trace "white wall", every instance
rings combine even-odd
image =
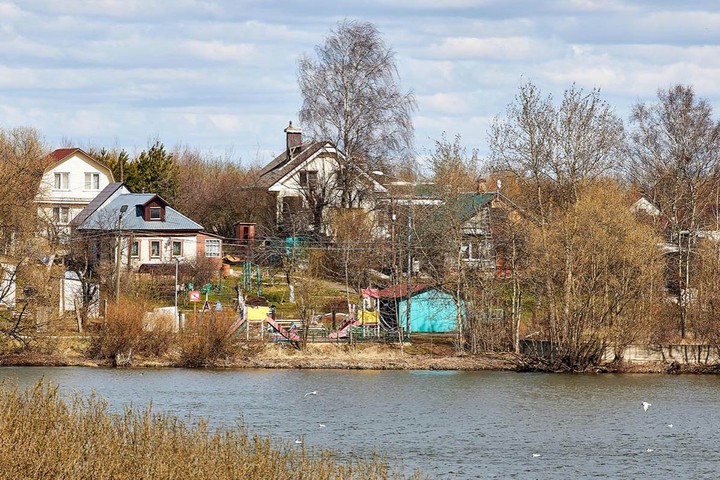
[[[131,257],[131,268],[136,269],[142,264],[155,264],[172,263],[174,260],[172,253],[172,245],[173,241],[178,241],[182,242],[182,247],[181,256],[185,259],[182,261],[193,261],[197,258],[198,246],[197,244],[198,240],[196,235],[177,235],[175,236],[144,236],[132,237],[132,242],[139,242],[139,255]],[[122,249],[122,265],[127,266],[131,237],[124,237]],[[151,257],[151,242],[160,242],[160,257]]]
[[[53,206],[63,206],[70,207],[69,222],[112,181],[110,172],[91,159],[80,152],[75,152],[63,161],[52,166],[43,175],[36,201],[39,205],[39,214],[48,220],[53,221]],[[85,189],[85,173],[99,173],[99,188]],[[55,189],[55,173],[65,173],[69,173],[67,189]]]

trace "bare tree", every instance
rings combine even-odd
[[[686,329],[689,293],[691,289],[692,259],[695,255],[694,244],[700,230],[716,220],[714,215],[707,216],[709,207],[718,204],[716,186],[720,165],[720,122],[712,118],[712,107],[706,100],[697,98],[691,86],[677,85],[668,89],[658,91],[658,101],[653,104],[637,104],[633,109],[631,119],[634,128],[630,137],[630,153],[627,170],[632,180],[660,210],[669,234],[669,241],[676,245],[677,251],[673,258],[674,272],[668,281],[678,300],[679,329],[682,337],[686,335]]]
[[[543,330],[553,346],[552,364],[558,368],[581,369],[600,361],[605,348],[611,345],[619,351],[634,331],[632,327],[638,300],[647,297],[640,287],[658,286],[653,282],[656,263],[649,255],[656,252],[656,239],[634,224],[627,207],[616,201],[620,193],[604,187],[604,177],[613,172],[624,147],[624,132],[622,123],[596,89],[587,93],[573,86],[564,93],[562,101],[557,107],[550,96],[543,96],[531,82],[522,85],[514,103],[508,107],[507,118],[493,122],[490,135],[491,158],[496,169],[511,173],[527,194],[518,199],[537,226],[532,233],[530,265],[539,269],[528,275],[533,293],[542,305]],[[611,336],[609,331],[621,323],[624,327]],[[605,245],[587,239],[606,238]],[[611,211],[615,217],[597,222]]]
[[[312,136],[332,141],[345,153],[351,162],[365,163],[371,168],[380,168],[389,157],[402,157],[408,154],[412,146],[413,131],[411,115],[415,108],[415,100],[411,92],[401,92],[393,50],[386,45],[374,24],[367,22],[345,20],[315,49],[316,59],[306,55],[300,58],[298,77],[303,103],[299,117]],[[349,176],[356,174],[351,170],[346,170]]]

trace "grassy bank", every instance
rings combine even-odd
[[[296,479],[396,479],[405,477],[385,460],[377,458],[346,463],[335,461],[331,452],[307,450],[304,446],[279,444],[266,437],[251,435],[240,429],[235,430],[213,431],[202,421],[189,425],[173,417],[127,409],[121,414],[110,413],[106,402],[97,398],[65,397],[55,388],[41,383],[23,393],[14,385],[3,383],[0,388],[0,478],[67,479]],[[416,473],[411,478],[422,478]]]

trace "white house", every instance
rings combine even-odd
[[[220,268],[222,257],[222,238],[204,231],[203,226],[178,212],[159,196],[153,193],[141,194],[132,193],[121,183],[111,183],[82,211],[74,219],[72,226],[80,233],[92,234],[105,233],[122,239],[121,250],[121,264],[124,268],[143,271],[151,270],[153,266],[172,264],[179,257],[185,262],[190,262],[200,259],[206,259]]]
[[[316,212],[324,217],[324,210],[342,206],[369,209],[376,196],[387,193],[387,189],[378,181],[347,158],[332,142],[324,141],[302,142],[302,130],[290,124],[286,129],[286,150],[270,162],[262,169],[256,187],[267,192],[275,198],[276,220],[280,223],[302,210],[311,213]],[[309,223],[325,224],[326,218],[310,219]]]
[[[36,198],[40,218],[46,220],[54,229],[55,234],[65,234],[69,233],[68,227],[71,221],[110,183],[114,181],[111,169],[95,159],[79,148],[64,148],[53,151],[50,155],[50,165],[44,172]]]

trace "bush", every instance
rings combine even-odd
[[[235,312],[229,311],[221,312],[207,312],[195,328],[188,327],[181,337],[180,344],[180,365],[186,367],[202,367],[216,365],[220,359],[227,360],[239,351],[238,346],[228,334],[228,329],[236,318]]]
[[[93,358],[110,360],[116,366],[123,366],[130,365],[134,354],[153,356],[159,356],[167,353],[174,343],[175,336],[172,331],[172,318],[156,318],[147,326],[144,319],[149,307],[148,303],[123,301],[117,304],[109,304],[105,322],[92,336],[88,354]]]

